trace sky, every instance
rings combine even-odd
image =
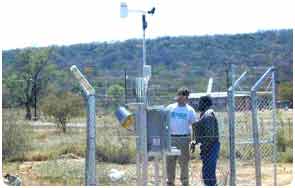
[[[0,45],[3,50],[28,47],[39,47],[51,45],[67,45],[80,43],[99,42],[107,42],[122,41],[135,38],[139,39],[142,38],[141,13],[138,13],[130,11],[127,18],[120,18],[120,2],[126,2],[130,10],[142,10],[146,11],[154,7],[156,8],[155,14],[147,16],[148,27],[146,31],[146,38],[154,38],[166,36],[185,36],[244,33],[250,33],[267,30],[278,29],[288,29],[293,28],[295,19],[294,8],[295,0],[24,0],[6,0],[1,2],[0,22],[2,26],[0,31],[1,35],[1,40]]]

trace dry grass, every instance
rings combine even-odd
[[[75,185],[80,186],[84,184],[84,170],[85,160],[81,158],[82,159],[62,159],[38,162],[34,162],[14,163],[4,164],[3,173],[10,172],[20,175],[23,180],[23,185]],[[97,179],[101,185],[109,186],[122,185],[120,186],[129,185],[136,185],[136,164],[127,164],[123,165],[111,163],[97,163]],[[251,163],[241,162],[237,163],[238,167],[237,176],[237,185],[255,185],[255,168]],[[291,183],[292,179],[292,164],[281,163],[277,165],[277,173],[278,185],[287,185]],[[202,185],[201,170],[201,162],[198,160],[193,160],[190,165],[190,179],[191,185],[200,186]],[[273,166],[269,163],[264,163],[262,167],[262,185],[272,185],[273,181],[272,170]],[[222,162],[219,162],[219,166],[217,170],[217,179],[219,185],[223,185],[225,181],[228,181],[228,169],[226,165],[226,161]],[[125,174],[124,178],[117,181],[112,181],[108,176],[111,169],[117,169]],[[153,162],[151,161],[148,168],[148,185],[155,185]],[[177,166],[176,177],[176,185],[181,185],[179,174],[180,174],[179,166]],[[161,178],[161,167],[160,169],[160,180]]]
[[[86,139],[85,129],[69,129],[68,134],[63,134],[53,129],[44,129],[40,128],[34,130],[32,138],[33,138],[32,149],[26,153],[21,160],[25,162],[3,162],[3,173],[19,174],[23,180],[24,185],[84,185],[84,174]],[[109,115],[97,117],[97,149],[97,177],[101,185],[136,185],[136,164],[134,163],[135,151],[135,137],[130,137],[131,133],[125,130],[119,128],[117,121],[112,114],[107,114]],[[253,183],[254,170],[252,164],[244,160],[237,163],[237,181],[239,185],[248,185]],[[286,185],[290,183],[292,179],[292,163],[280,163],[278,166],[278,181],[279,185]],[[197,157],[195,157],[191,164],[191,184],[196,185],[201,185],[201,164]],[[222,162],[221,162],[217,171],[219,183],[221,185],[228,180],[228,162],[225,155],[221,155]],[[263,185],[272,185],[271,164],[265,163],[262,168],[263,174]],[[112,168],[125,172],[127,178],[113,183],[107,175]],[[151,160],[149,167],[149,185],[155,185],[152,162]],[[180,186],[179,173],[179,169],[177,169],[178,176],[175,182]],[[288,112],[286,118],[292,117],[292,114]],[[86,120],[77,118],[76,121],[82,122]],[[226,152],[226,148],[223,148],[223,154]],[[265,117],[272,118],[266,114]]]

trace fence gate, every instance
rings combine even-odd
[[[230,161],[230,185],[277,185],[276,170],[277,151],[276,146],[276,135],[277,133],[276,128],[275,79],[275,71],[274,67],[270,67],[263,73],[256,70],[254,71],[249,70],[241,75],[228,90],[229,135]]]

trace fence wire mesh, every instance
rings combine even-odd
[[[18,167],[18,173],[28,185],[85,185],[85,179],[86,122],[86,115],[71,119],[67,126],[66,135],[57,129],[53,120],[45,118],[39,110],[40,119],[35,122],[20,120],[33,127],[32,131],[26,131],[32,139],[32,145],[22,157],[23,161]],[[136,136],[134,132],[134,127],[127,129],[122,128],[114,117],[114,110],[119,105],[128,104],[130,111],[137,101],[134,81],[135,75],[128,75],[125,93],[119,89],[112,92],[110,88],[114,85],[124,86],[124,72],[120,72],[115,79],[103,79],[108,80],[99,85],[94,86],[96,90],[96,178],[100,185],[136,185],[137,178],[136,169]],[[255,170],[251,110],[251,104],[250,89],[266,68],[251,70],[247,78],[235,91],[236,159],[236,179],[237,185],[255,185]],[[274,153],[273,144],[272,114],[272,103],[271,88],[269,79],[257,93],[257,114],[260,140],[262,181],[262,185],[273,185],[274,166],[273,157]],[[203,78],[197,83],[191,83],[188,78],[182,78],[174,79],[172,71],[169,83],[161,83],[161,76],[154,75],[150,81],[148,93],[149,105],[167,105],[174,102],[175,94],[178,88],[174,85],[183,85],[188,87],[192,93],[201,93],[205,96],[208,79],[213,76],[213,92],[218,91],[226,93],[226,69],[220,73],[208,72],[202,73]],[[229,185],[229,119],[227,111],[227,95],[220,97],[213,97],[213,103],[212,108],[218,122],[218,127],[220,147],[216,168],[217,185]],[[189,185],[204,185],[202,171],[201,149],[199,144],[194,153],[190,155],[189,166]],[[279,110],[278,115],[278,124],[282,134],[292,140],[292,111]],[[155,157],[149,157],[148,168],[148,185],[163,185],[162,179],[163,159],[158,159],[159,169],[159,178],[155,173]],[[3,125],[12,125],[13,120],[25,116],[22,112],[9,117],[3,114]],[[181,186],[179,165],[177,162],[175,184]],[[244,71],[245,67],[236,66],[234,80]],[[190,103],[196,110],[199,102],[199,97],[190,99]],[[289,182],[282,181],[282,174],[278,179],[278,186]],[[186,76],[193,76],[200,73],[191,71],[191,73],[184,72]],[[283,147],[277,148],[281,151],[289,150]],[[5,117],[10,118],[10,122],[4,121]],[[11,169],[3,169],[5,173]],[[17,134],[25,135],[24,131]],[[17,110],[9,109],[11,113]],[[29,175],[32,179],[26,180]],[[197,117],[201,113],[197,111]],[[281,170],[286,167],[282,165]]]
[[[256,93],[256,99],[251,98],[250,90],[267,69],[266,68],[261,70],[248,70],[247,79],[239,84],[235,91],[235,122],[236,144],[235,154],[236,164],[236,185],[256,185],[255,178],[256,180],[255,163],[255,157],[253,133],[253,126],[252,117],[257,118],[257,122],[259,141],[259,150],[261,159],[261,173],[262,185],[274,185],[276,170],[276,157],[277,153],[274,149],[274,139],[276,135],[276,129],[274,128],[273,115],[273,104],[272,85],[273,83],[271,74],[262,84],[260,88]],[[253,114],[251,101],[255,99],[257,114]],[[245,178],[244,173],[246,169],[250,172]]]

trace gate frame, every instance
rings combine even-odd
[[[230,161],[229,165],[230,171],[230,178],[229,182],[231,186],[235,186],[236,184],[236,167],[235,160],[236,162],[235,155],[235,97],[234,99],[235,93],[235,89],[244,78],[247,73],[247,71],[245,71],[233,84],[228,90],[228,106],[229,126],[229,155]],[[231,67],[230,67],[231,69],[233,68]]]
[[[272,129],[273,133],[272,138],[272,142],[271,140],[273,146],[272,159],[274,170],[273,174],[274,178],[274,185],[277,186],[277,141],[276,110],[276,68],[273,66],[269,67],[264,73],[255,83],[251,89],[250,93],[251,105],[252,128],[253,134],[252,132],[253,140],[253,145],[255,153],[255,167],[256,185],[261,185],[261,164],[260,145],[258,129],[257,104],[256,94],[258,90],[267,78],[271,75],[272,91],[271,90],[272,98]],[[229,165],[230,173],[230,185],[235,187],[236,183],[236,177],[235,140],[235,90],[241,81],[244,79],[247,72],[244,72],[228,89],[228,107],[229,129],[229,155],[230,161]],[[232,65],[229,68],[229,78],[233,80],[233,74]]]
[[[274,166],[274,184],[276,187],[277,183],[277,175],[276,173],[277,169],[276,165],[277,155],[277,141],[276,136],[277,132],[276,127],[276,106],[275,102],[276,96],[275,90],[276,92],[275,82],[276,78],[275,73],[276,70],[274,66],[272,66],[264,73],[254,85],[251,89],[251,98],[252,124],[253,136],[255,156],[255,164],[256,184],[257,186],[261,186],[262,182],[261,181],[261,163],[260,144],[258,128],[257,102],[256,95],[256,94],[258,90],[264,81],[271,75],[272,89],[272,117],[273,135],[272,139],[273,149],[273,153],[272,158]]]

